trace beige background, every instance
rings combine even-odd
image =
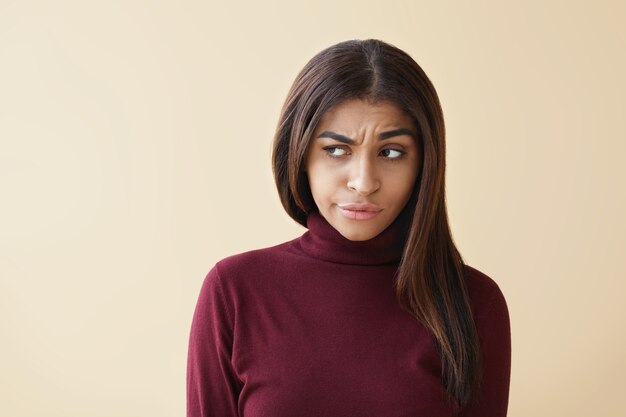
[[[305,232],[282,211],[270,172],[271,141],[281,104],[296,73],[317,51],[345,39],[381,38],[405,50],[427,71],[441,96],[448,132],[448,202],[454,237],[467,262],[498,281],[509,303],[513,333],[513,360],[509,416],[626,416],[625,255],[626,51],[626,5],[620,1],[471,1],[268,1],[264,2],[152,1],[0,1],[0,351],[0,416],[183,416],[188,326],[202,279],[216,261],[227,255],[280,243]]]

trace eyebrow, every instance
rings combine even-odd
[[[404,128],[394,130],[380,133],[378,136],[379,141],[385,140],[396,136],[407,135],[415,139],[415,134],[411,130]],[[317,138],[328,137],[347,144],[353,144],[356,142],[354,140],[346,136],[330,131],[324,131],[317,136]]]

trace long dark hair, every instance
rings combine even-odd
[[[474,323],[464,276],[465,264],[451,237],[447,214],[445,195],[445,132],[443,114],[438,96],[431,82],[418,64],[407,53],[378,39],[345,41],[324,49],[313,57],[298,74],[289,92],[281,112],[274,139],[272,157],[274,176],[282,204],[289,216],[305,227],[308,213],[316,208],[306,176],[301,167],[313,132],[322,115],[332,106],[346,99],[366,99],[372,102],[383,100],[391,101],[400,106],[413,120],[417,127],[423,163],[409,204],[414,205],[410,228],[399,267],[395,277],[396,293],[401,307],[430,329],[435,338],[442,362],[442,379],[450,400],[454,399],[462,407],[474,400],[480,384],[482,367],[477,331]]]

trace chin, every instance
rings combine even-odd
[[[340,232],[345,238],[351,241],[365,241],[369,240],[373,236],[369,236],[360,234],[342,233]]]
[[[378,235],[377,231],[372,231],[372,228],[358,222],[355,224],[344,227],[340,227],[336,228],[342,236],[349,240],[354,241],[364,241],[369,240]]]

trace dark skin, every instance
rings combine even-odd
[[[305,159],[305,167],[314,200],[322,216],[347,239],[357,241],[369,240],[387,228],[395,219],[407,203],[413,190],[421,162],[414,123],[410,117],[394,103],[385,101],[373,104],[363,100],[352,99],[340,103],[330,109],[323,115],[314,132]],[[355,210],[345,210],[341,207],[350,203],[371,203],[378,214],[366,219],[360,219]]]

